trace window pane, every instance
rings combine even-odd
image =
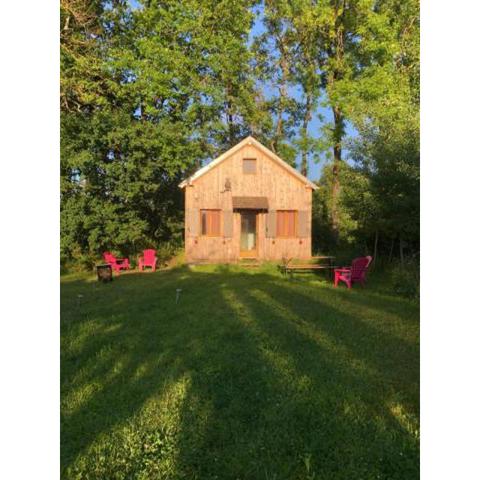
[[[295,236],[295,212],[291,211],[289,212],[287,212],[288,222],[287,221],[288,227],[287,232],[287,236],[291,237]]]
[[[291,225],[291,218],[290,211],[289,213],[288,211],[284,213],[285,218],[284,221],[285,228],[284,229],[284,235],[287,237],[292,235],[290,235]]]
[[[246,174],[255,174],[256,172],[256,159],[243,159],[243,173]]]
[[[219,215],[219,211],[210,211],[212,220],[211,225],[211,230],[210,235],[217,236],[220,234],[220,226]]]

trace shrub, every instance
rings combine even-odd
[[[160,267],[167,263],[176,254],[177,248],[173,243],[169,242],[165,242],[160,245],[156,250],[157,254],[157,263]]]
[[[395,293],[408,298],[419,299],[420,293],[420,273],[419,264],[414,261],[406,261],[403,266],[401,264],[397,264],[391,269],[392,288]]]

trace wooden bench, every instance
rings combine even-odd
[[[330,270],[330,277],[333,278],[333,272],[334,268],[338,268],[333,265],[333,261],[334,257],[326,256],[324,257],[312,257],[312,259],[323,260],[328,260],[328,264],[314,264],[316,263],[308,264],[294,264],[290,263],[292,259],[291,258],[288,262],[281,266],[281,270],[286,276],[289,272],[292,276],[295,271],[311,271],[326,270]]]

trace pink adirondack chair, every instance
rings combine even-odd
[[[105,262],[109,264],[115,272],[120,273],[120,270],[126,270],[130,269],[129,259],[128,258],[124,258],[118,259],[110,252],[104,252],[103,255]]]
[[[155,273],[156,267],[157,258],[156,255],[156,251],[153,249],[148,249],[143,251],[143,256],[139,257],[139,270],[141,271],[146,267],[150,267]]]
[[[339,281],[344,281],[350,290],[352,284],[357,282],[364,286],[366,279],[366,273],[369,266],[372,260],[372,256],[370,256],[353,259],[351,267],[345,267],[338,269],[334,269],[334,286],[337,287]]]

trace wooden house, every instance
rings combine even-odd
[[[243,258],[262,260],[280,260],[284,257],[307,259],[311,257],[311,224],[312,192],[317,186],[256,140],[249,136],[185,180],[179,186],[185,190],[185,250],[187,262],[235,262]]]

